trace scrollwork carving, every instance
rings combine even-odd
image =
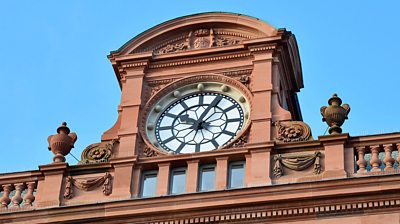
[[[282,167],[283,166],[291,170],[300,171],[304,170],[308,168],[312,165],[314,164],[314,174],[319,174],[321,173],[321,169],[320,160],[321,154],[318,150],[313,154],[308,154],[310,155],[302,154],[297,154],[285,155],[279,154],[274,156],[274,160],[275,162],[273,170],[273,173],[275,177],[281,177],[284,173]]]
[[[295,142],[312,140],[312,136],[310,127],[305,123],[300,121],[289,121],[285,122],[279,121],[274,123],[277,129],[277,135],[276,139],[277,141],[286,142]]]
[[[85,191],[90,191],[102,186],[102,191],[105,196],[107,196],[111,194],[112,190],[112,176],[110,173],[106,172],[104,176],[95,178],[87,179],[75,179],[71,176],[66,177],[66,183],[65,187],[64,198],[69,199],[74,198],[73,187],[75,187],[80,190]]]

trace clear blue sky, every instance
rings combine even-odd
[[[85,146],[99,141],[102,133],[113,125],[117,117],[117,108],[120,98],[120,90],[110,63],[106,57],[109,52],[117,49],[127,41],[144,30],[167,20],[190,14],[211,11],[235,12],[257,17],[278,28],[286,28],[296,35],[299,46],[303,69],[305,88],[298,94],[304,120],[311,126],[314,137],[325,134],[326,125],[321,120],[319,108],[326,104],[332,93],[337,92],[343,101],[351,105],[351,113],[343,129],[352,136],[400,131],[399,106],[400,82],[400,44],[399,38],[400,4],[396,1],[371,1],[364,0],[344,1],[254,1],[250,0],[242,1],[150,1],[0,1],[0,106],[0,173],[37,169],[37,165],[51,163],[53,154],[47,150],[47,136],[54,133],[62,121],[67,121],[70,129],[78,134],[78,140],[72,152],[78,158]],[[66,160],[71,164],[77,163],[70,155]]]

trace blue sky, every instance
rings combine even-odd
[[[400,45],[399,38],[400,4],[396,1],[374,1],[370,0],[338,1],[270,1],[266,0],[226,1],[74,1],[0,1],[0,109],[0,141],[2,145],[0,151],[0,173],[37,169],[38,165],[51,163],[53,154],[47,150],[47,136],[54,133],[62,121],[67,121],[70,129],[78,134],[78,140],[72,154],[79,158],[82,150],[88,145],[99,141],[102,133],[112,126],[117,117],[117,108],[120,98],[120,90],[110,63],[106,57],[109,52],[117,49],[132,37],[153,26],[170,19],[190,14],[211,11],[221,11],[241,13],[259,18],[278,28],[285,28],[295,34],[300,48],[305,88],[298,94],[304,121],[310,125],[314,138],[325,133],[326,124],[322,123],[319,108],[325,104],[334,91],[352,108],[348,119],[342,128],[352,136],[400,131],[399,78]],[[74,158],[67,156],[69,164],[77,164]]]

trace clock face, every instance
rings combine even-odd
[[[244,112],[241,105],[232,98],[221,93],[213,92],[200,92],[187,95],[175,101],[164,110],[156,121],[155,130],[155,135],[158,145],[165,150],[177,153],[189,153],[213,150],[225,145],[233,139],[242,128],[245,120]]]
[[[243,131],[249,125],[249,117],[250,105],[248,99],[250,95],[234,83],[230,85],[218,82],[207,81],[199,82],[198,77],[194,77],[195,82],[191,84],[186,83],[188,79],[181,80],[185,85],[175,85],[165,89],[149,101],[147,117],[144,122],[145,134],[147,142],[157,148],[165,152],[174,153],[191,153],[209,151],[221,148],[230,144],[241,135]],[[203,79],[218,79],[220,76],[207,75]]]

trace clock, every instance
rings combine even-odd
[[[150,144],[160,150],[170,153],[191,153],[209,151],[219,149],[228,145],[241,135],[248,125],[249,121],[250,104],[246,93],[231,83],[242,85],[236,81],[229,78],[224,78],[224,82],[229,79],[232,83],[216,82],[209,78],[214,75],[210,75],[203,82],[199,77],[193,78],[193,83],[180,81],[171,86],[166,88],[158,93],[158,97],[151,99],[153,105],[148,105],[149,109],[147,118],[145,122],[145,135]]]

